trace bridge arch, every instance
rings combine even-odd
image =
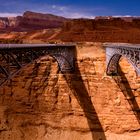
[[[107,72],[106,70],[107,75],[113,75],[113,76],[118,74],[118,69],[119,61],[122,56],[119,54],[114,54],[110,59],[107,66]]]
[[[58,65],[59,69],[62,73],[68,72],[72,72],[74,69],[74,58],[75,46],[73,45],[65,45],[39,44],[0,44],[0,61],[1,59],[0,66],[0,85],[17,73],[19,70],[28,64],[31,63],[36,60],[43,56],[48,55],[54,58],[56,61]]]
[[[48,54],[49,56],[56,60],[56,61],[58,65],[59,70],[63,73],[67,72],[68,71],[73,71],[74,70],[73,67],[69,61],[65,56],[58,54]]]
[[[118,74],[118,69],[119,61],[121,57],[125,57],[128,61],[133,67],[135,70],[138,76],[139,74],[140,76],[140,45],[127,44],[123,43],[107,43],[109,44],[105,44],[106,50],[106,57],[107,69],[106,71],[107,75],[118,75],[119,73]]]
[[[120,54],[114,54],[110,59],[110,60],[107,66],[107,72],[106,70],[107,74],[108,75],[117,76],[119,73],[119,66],[120,68],[119,63],[122,58],[125,58],[128,62],[131,66],[132,64],[132,66],[137,74],[138,75],[139,74],[135,65],[132,61],[130,61],[132,60],[127,57]]]

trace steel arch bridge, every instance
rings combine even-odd
[[[15,74],[23,67],[32,62],[40,57],[45,55],[49,55],[56,59],[59,69],[62,73],[70,72],[74,71],[74,67],[75,49],[75,45],[73,44],[64,45],[64,44],[36,44],[0,44],[0,86],[7,80],[9,79]],[[104,43],[103,46],[106,47],[106,64],[107,66],[106,71],[107,75],[118,75],[118,67],[119,61],[122,56],[128,59],[129,63],[131,63],[139,76],[140,74],[140,44],[136,44],[116,43]]]
[[[66,45],[56,44],[0,44],[0,86],[7,80],[9,79],[15,74],[23,67],[32,62],[40,57],[45,55],[49,55],[56,59],[59,69],[62,73],[71,72],[74,70],[74,61],[75,45],[71,44]]]
[[[107,66],[106,71],[107,75],[118,75],[118,69],[119,61],[121,57],[125,57],[128,61],[134,68],[138,76],[139,75],[140,77],[140,44],[135,44],[119,43],[104,43],[103,46],[106,47],[106,64]]]

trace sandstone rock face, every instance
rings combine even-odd
[[[112,19],[100,19],[96,20],[88,19],[77,19],[69,21],[67,21],[64,25],[62,32],[57,36],[57,38],[67,42],[79,42],[83,41],[98,42],[117,42],[136,43],[140,43],[140,19],[134,19],[130,22],[128,22],[120,18],[114,18]]]
[[[8,17],[9,25],[9,27],[13,27],[13,28],[17,26],[17,18],[15,17]]]
[[[16,17],[0,17],[0,32],[2,32],[6,31],[6,29],[10,30],[10,28],[13,28],[17,25],[17,21]]]
[[[53,15],[49,14],[45,14],[37,13],[28,11],[24,13],[23,16],[11,17],[0,18],[0,32],[15,31],[19,31],[17,32],[22,31],[22,32],[25,31],[29,31],[42,29],[51,28],[61,28],[63,25],[66,20],[67,22],[67,19],[66,18]]]
[[[1,29],[6,28],[6,27],[8,24],[8,19],[6,18],[0,18],[0,27]]]
[[[6,30],[9,26],[9,22],[8,18],[1,17],[0,20],[0,31],[1,33],[5,32],[5,28]]]
[[[19,31],[22,30],[28,31],[29,30],[43,29],[50,28],[58,28],[62,27],[64,23],[67,19],[66,18],[53,15],[49,14],[45,14],[37,13],[28,11],[24,13],[23,16],[17,17],[18,21],[18,25],[17,27]]]
[[[104,17],[98,17],[95,19],[70,19],[62,17],[49,14],[44,14],[27,11],[22,15],[24,16],[20,16],[13,18],[0,18],[0,39],[4,39],[6,40],[10,33],[15,35],[11,35],[9,39],[17,39],[17,38],[23,42],[26,40],[25,42],[34,43],[37,41],[44,42],[86,42],[84,41],[91,42],[114,42],[135,43],[140,43],[140,18],[133,17],[125,18],[120,17],[116,18]],[[43,31],[46,30],[45,32]]]
[[[137,77],[135,72],[131,65],[123,58],[120,62],[120,70],[121,76],[115,77],[107,76],[106,73],[105,50],[101,43],[79,43],[76,48],[75,65],[76,68],[74,73],[68,74],[63,74],[58,71],[58,65],[56,61],[49,56],[45,56],[39,59],[35,62],[25,67],[16,75],[10,80],[5,83],[0,89],[0,139],[3,140],[75,140],[139,140],[140,134],[140,117],[139,113],[140,103],[140,78]]]

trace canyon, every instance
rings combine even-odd
[[[10,43],[15,40],[21,40],[18,42],[29,43],[41,43],[43,42],[50,43],[75,42],[115,42],[136,43],[140,43],[140,18],[138,17],[97,17],[94,19],[70,19],[54,15],[37,13],[29,11],[27,11],[22,15],[24,16],[19,16],[11,18],[0,18],[0,38],[1,42],[6,40],[10,40]]]
[[[86,140],[84,139],[93,140],[139,140],[140,134],[140,116],[139,112],[140,104],[140,77],[137,76],[135,71],[125,58],[122,58],[120,62],[120,76],[106,76],[106,62],[105,49],[102,43],[85,42],[87,43],[77,43],[75,51],[75,71],[72,73],[61,73],[58,68],[57,62],[51,56],[45,56],[40,58],[34,62],[21,69],[18,74],[17,74],[0,87],[0,117],[1,121],[0,126],[0,140],[56,140]]]
[[[139,140],[140,136],[140,78],[136,73],[133,67],[128,62],[128,60],[122,57],[119,64],[119,76],[108,76],[106,73],[106,54],[103,42],[114,42],[135,43],[140,43],[140,18],[126,18],[98,17],[94,19],[69,19],[53,15],[37,13],[27,11],[21,16],[10,18],[0,18],[0,43],[47,43],[60,44],[75,43],[75,54],[74,58],[75,66],[75,71],[71,73],[60,73],[56,60],[50,56],[45,55],[24,67],[15,75],[3,84],[0,88],[0,139],[3,140],[72,140]]]

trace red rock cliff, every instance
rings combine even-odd
[[[24,13],[22,17],[17,17],[18,19],[18,28],[21,29],[19,28],[24,28],[30,30],[30,29],[33,30],[38,29],[53,28],[59,28],[63,26],[63,24],[66,20],[66,18],[61,17],[50,14],[45,14],[30,12],[28,11]]]
[[[35,63],[31,64],[24,68],[1,88],[0,86],[0,139],[4,140],[70,140],[139,140],[140,134],[140,117],[139,113],[140,101],[140,78],[136,76],[135,72],[131,65],[124,59],[122,59],[120,64],[123,75],[111,77],[106,75],[105,49],[103,48],[101,43],[84,43],[78,45],[76,48],[76,63],[75,61],[76,68],[75,72],[70,74],[63,74],[58,71],[58,67],[56,61],[50,57],[44,56]]]
[[[57,35],[57,39],[62,39],[60,40],[68,42],[73,41],[71,42],[78,41],[82,41],[107,42],[117,42],[140,43],[140,19],[134,19],[130,22],[128,22],[120,18],[115,18],[111,19],[100,19],[96,20],[86,19],[77,19],[70,21],[66,22],[62,30],[58,36]]]
[[[0,31],[26,31],[39,29],[54,28],[60,28],[62,27],[64,23],[67,19],[63,17],[57,16],[50,14],[45,14],[37,13],[28,11],[24,13],[23,16],[21,16],[10,18],[4,17],[6,18],[0,18]]]

